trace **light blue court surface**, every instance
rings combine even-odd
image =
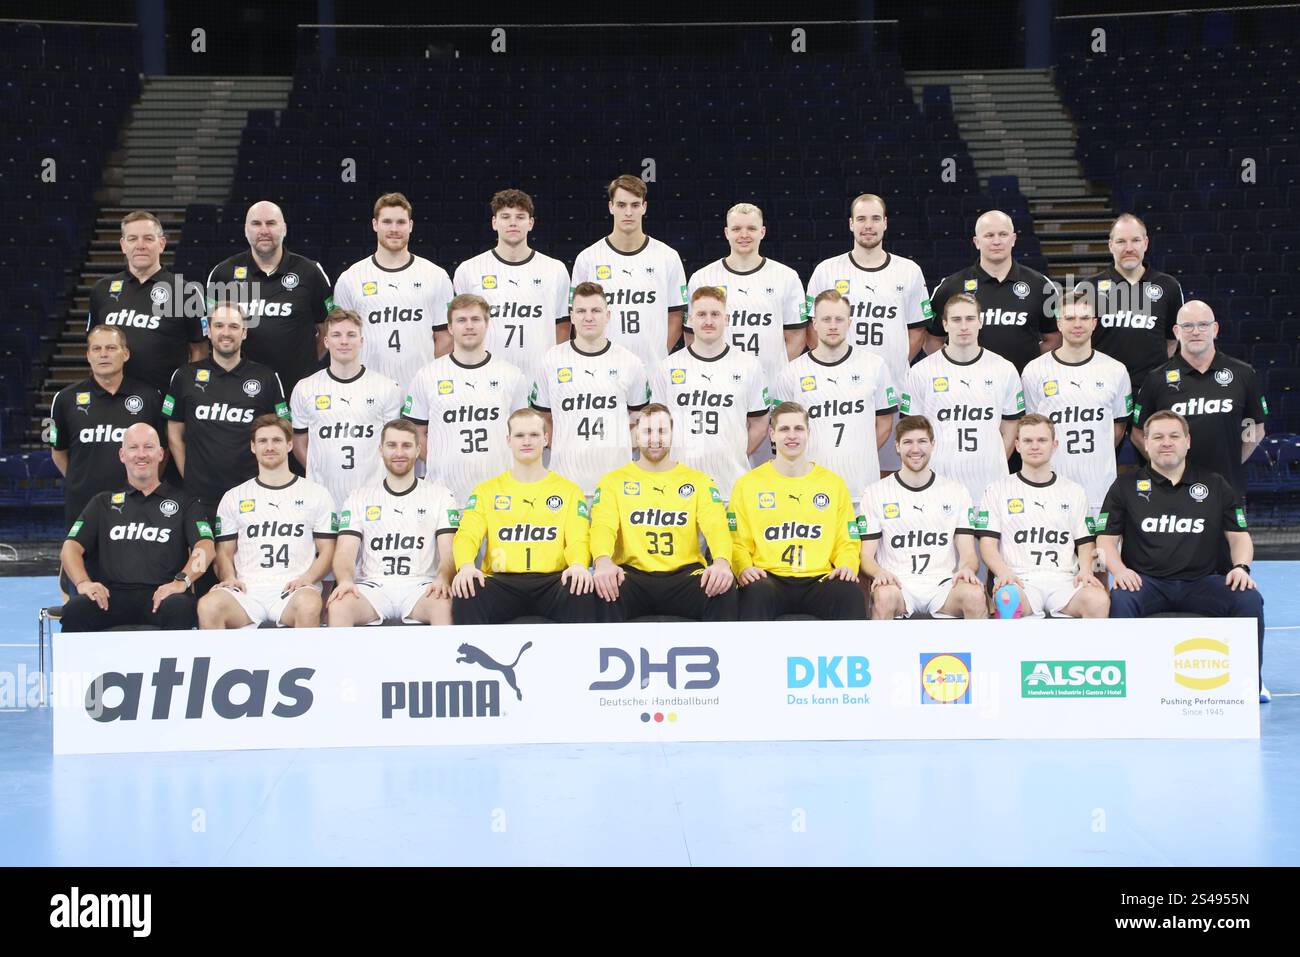
[[[1260,742],[1128,741],[1036,742],[1017,741],[620,745],[290,751],[51,757],[51,714],[40,709],[0,713],[0,865],[385,865],[545,864],[600,865],[920,865],[1297,865],[1300,853],[1300,562],[1257,564],[1270,618],[1264,677],[1276,699],[1263,709]],[[0,672],[35,667],[35,612],[55,592],[53,579],[0,579]]]

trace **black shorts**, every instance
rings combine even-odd
[[[735,585],[721,595],[710,598],[701,586],[702,565],[692,564],[673,571],[651,572],[622,565],[626,576],[619,590],[619,598],[614,602],[607,602],[597,594],[596,599],[602,621],[611,622],[629,621],[645,616],[674,616],[699,621],[736,621],[738,610],[737,590]]]
[[[573,595],[561,580],[561,572],[549,573],[502,573],[488,576],[484,585],[477,586],[474,598],[453,597],[453,620],[455,624],[501,624],[526,616],[538,616],[556,622],[593,622],[597,620],[594,594]]]
[[[756,621],[774,620],[783,615],[804,614],[825,620],[858,620],[866,618],[865,600],[858,583],[827,577],[791,577],[777,575],[769,572],[766,576],[740,589],[739,620]]]

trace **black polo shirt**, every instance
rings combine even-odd
[[[1188,463],[1179,482],[1175,485],[1148,466],[1114,480],[1094,524],[1098,535],[1121,536],[1121,558],[1126,566],[1141,575],[1184,582],[1216,573],[1227,532],[1248,530],[1243,502],[1224,476]]]
[[[53,449],[68,452],[69,458],[65,486],[65,525],[69,525],[82,511],[93,495],[101,491],[119,489],[126,484],[126,471],[119,457],[123,433],[132,425],[143,422],[154,426],[166,449],[166,428],[161,412],[161,397],[156,389],[144,382],[124,376],[116,392],[109,393],[92,377],[59,390],[51,405],[51,445]]]
[[[206,512],[194,496],[163,482],[148,495],[127,485],[120,491],[103,491],[95,495],[69,530],[67,537],[79,542],[101,571],[103,583],[111,590],[115,587],[156,587],[167,582],[184,569],[190,552],[201,539],[212,540],[213,534]]]
[[[1181,285],[1171,276],[1144,265],[1145,272],[1137,283],[1130,283],[1113,265],[1097,275],[1082,279],[1079,284],[1087,287],[1093,292],[1098,324],[1092,339],[1093,347],[1123,363],[1128,369],[1133,386],[1139,387],[1149,372],[1168,360],[1167,343],[1175,338],[1173,330],[1177,315],[1185,302]]]
[[[282,259],[273,273],[262,272],[248,249],[229,257],[214,268],[208,278],[207,305],[234,299],[246,307],[248,335],[243,347],[244,356],[270,367],[279,374],[288,394],[299,380],[322,367],[316,355],[316,325],[322,322],[333,308],[332,289],[328,276],[317,262],[283,249]]]
[[[1219,473],[1231,481],[1238,495],[1245,496],[1246,469],[1241,460],[1243,424],[1248,418],[1261,425],[1268,414],[1259,376],[1250,365],[1216,350],[1212,363],[1205,373],[1196,372],[1179,352],[1148,375],[1135,397],[1133,425],[1145,429],[1145,422],[1155,411],[1172,410],[1188,419],[1191,434],[1190,464]]]
[[[185,424],[185,489],[214,511],[225,491],[256,476],[257,464],[251,449],[251,424],[258,416],[273,412],[287,419],[289,410],[279,378],[269,367],[246,359],[227,372],[210,357],[195,363],[190,363],[177,370],[163,402],[162,411],[165,418]]]
[[[990,275],[977,263],[947,277],[937,286],[931,296],[933,316],[927,328],[931,335],[946,337],[942,319],[944,306],[951,296],[964,292],[974,294],[980,309],[982,328],[979,334],[980,345],[1010,361],[1020,373],[1028,362],[1040,355],[1040,340],[1044,335],[1057,332],[1058,291],[1049,278],[1015,261],[1005,279],[999,281]]]
[[[101,323],[121,328],[125,332],[131,356],[124,369],[127,376],[145,381],[161,393],[167,386],[173,372],[189,360],[188,343],[203,342],[205,334],[202,323],[204,312],[203,287],[195,282],[187,292],[179,288],[176,275],[166,269],[160,269],[142,283],[128,270],[100,279],[91,290],[86,330]]]

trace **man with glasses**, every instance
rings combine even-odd
[[[1250,365],[1215,350],[1214,341],[1219,327],[1208,304],[1194,299],[1180,308],[1174,330],[1180,348],[1170,360],[1150,373],[1140,388],[1133,411],[1133,437],[1136,447],[1145,455],[1145,423],[1155,412],[1169,410],[1185,417],[1190,426],[1191,449],[1187,460],[1195,467],[1221,474],[1231,482],[1238,496],[1244,496],[1246,477],[1244,464],[1264,437],[1264,419],[1268,413],[1259,377]]]

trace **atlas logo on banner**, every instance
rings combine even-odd
[[[639,661],[640,689],[648,689],[652,675],[658,673],[665,677],[669,688],[677,690],[679,673],[678,659],[682,658],[702,660],[687,661],[680,667],[683,672],[705,676],[684,681],[683,690],[711,689],[719,684],[718,655],[714,649],[703,646],[669,648],[664,663],[652,663],[649,649],[640,648]],[[638,673],[637,664],[630,653],[620,648],[602,647],[598,650],[601,675],[621,670],[622,675],[606,680],[595,680],[588,688],[593,691],[617,691],[626,688]]]
[[[203,718],[209,700],[214,713],[222,719],[261,718],[265,716],[271,674],[269,670],[232,669],[217,676],[208,697],[211,657],[196,657],[188,671],[177,670],[177,658],[163,658],[150,677],[150,685],[154,689],[152,709],[142,714],[140,708],[145,672],[106,672],[93,679],[85,693],[84,706],[88,715],[97,722],[148,720],[165,721],[173,716],[173,692],[186,686],[183,717],[188,720]],[[315,669],[302,667],[288,670],[281,675],[275,685],[279,698],[270,711],[271,716],[282,718],[299,718],[313,706],[313,693],[307,683],[315,673]]]
[[[513,661],[508,664],[500,662],[483,650],[467,643],[460,644],[455,663],[474,665],[499,674],[501,679],[490,678],[416,681],[390,681],[381,683],[381,718],[387,719],[404,710],[409,718],[472,718],[501,716],[501,684],[503,680],[514,693],[517,700],[522,701],[523,695],[517,680],[516,669],[525,651],[533,646],[529,640],[521,646]]]

